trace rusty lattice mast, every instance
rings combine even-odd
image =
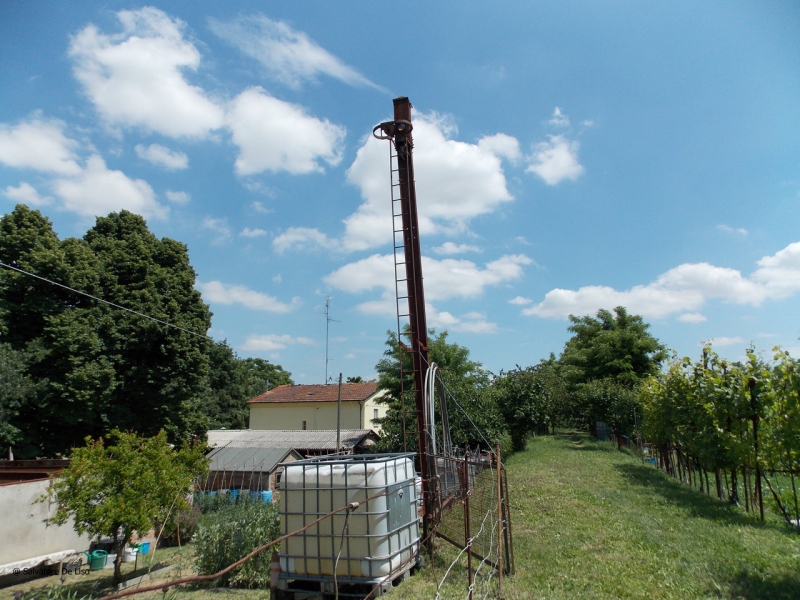
[[[394,120],[382,123],[374,129],[373,134],[380,139],[392,140],[392,151],[390,160],[396,284],[398,308],[398,342],[402,351],[411,354],[412,363],[418,446],[425,512],[423,523],[426,538],[428,531],[432,510],[434,486],[430,485],[433,472],[432,443],[423,391],[425,373],[429,364],[427,328],[413,160],[413,147],[411,111],[412,105],[407,97],[394,98]],[[403,404],[404,434],[404,445],[406,444],[405,409]],[[403,329],[401,322],[407,318],[408,332]],[[403,299],[407,299],[407,314],[403,310]],[[401,387],[401,399],[404,404],[404,393]],[[405,297],[400,287],[405,287]],[[403,378],[401,370],[401,386]]]

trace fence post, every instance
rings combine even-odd
[[[503,570],[503,517],[502,498],[501,475],[501,456],[500,443],[496,442],[495,451],[496,449],[497,488],[498,508],[497,506],[498,520],[498,562],[499,584],[498,592],[502,598]]]
[[[468,596],[469,600],[473,600],[473,580],[472,557],[472,544],[470,506],[470,497],[471,493],[469,481],[469,466],[468,461],[469,457],[469,453],[465,453],[463,464],[463,469],[464,475],[463,479],[465,488],[464,491],[464,516],[466,543],[468,574]]]

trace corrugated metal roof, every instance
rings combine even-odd
[[[279,463],[284,462],[288,455],[294,453],[298,459],[303,457],[289,448],[233,448],[224,446],[216,448],[206,455],[211,460],[210,471],[244,471],[248,472],[253,471],[271,472]]]
[[[274,403],[297,402],[335,402],[338,398],[338,384],[332,384],[328,385],[322,384],[312,385],[285,385],[277,387],[249,400],[248,403]],[[364,401],[378,391],[376,382],[364,382],[342,384],[342,401]]]
[[[242,448],[284,448],[305,449],[336,450],[336,430],[209,430],[208,435],[208,444],[213,447]],[[344,447],[351,448],[360,444],[366,439],[376,441],[380,438],[375,432],[369,429],[350,429],[341,431],[341,442]]]

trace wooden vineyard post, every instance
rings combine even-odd
[[[748,383],[750,392],[750,399],[752,414],[753,437],[756,475],[755,490],[759,504],[760,520],[764,522],[763,492],[762,491],[761,472],[759,462],[759,457],[758,428],[759,420],[756,408],[755,387],[756,383],[755,379],[750,378]]]
[[[498,526],[498,563],[499,585],[498,592],[502,598],[503,570],[503,518],[502,497],[501,474],[501,454],[499,442],[496,442],[496,449],[497,492],[498,504],[497,510]]]

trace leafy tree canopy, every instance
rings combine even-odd
[[[468,349],[457,344],[448,342],[448,332],[444,331],[439,335],[431,328],[428,339],[429,359],[440,367],[440,374],[449,392],[447,403],[452,443],[460,446],[492,443],[505,437],[505,428],[502,416],[489,390],[491,381],[489,372],[483,369],[481,363],[471,360]],[[381,422],[382,439],[378,445],[380,451],[403,451],[403,415],[401,399],[400,358],[402,358],[404,375],[406,450],[413,451],[417,450],[415,409],[411,357],[407,352],[400,352],[396,333],[388,331],[384,356],[375,367],[378,374],[378,389],[385,389],[389,392],[383,399],[389,406],[386,416]]]
[[[62,525],[73,516],[76,532],[94,537],[107,536],[112,538],[117,556],[114,573],[115,581],[121,581],[120,566],[124,548],[134,533],[142,537],[159,522],[166,521],[169,512],[188,508],[185,497],[195,479],[205,474],[208,468],[208,462],[204,454],[204,444],[187,445],[182,450],[174,450],[167,442],[166,433],[162,431],[151,439],[115,430],[105,438],[110,442],[107,446],[103,439],[86,438],[84,447],[75,448],[72,452],[69,467],[57,476],[42,501],[54,500],[57,505],[56,514],[47,522]]]
[[[0,269],[0,339],[23,358],[25,375],[37,384],[9,417],[15,432],[15,452],[20,458],[61,454],[88,436],[99,437],[114,427],[152,435],[164,428],[174,440],[203,424],[192,416],[192,400],[201,390],[208,370],[207,340],[113,307],[9,269]],[[186,246],[169,238],[156,239],[140,216],[124,211],[100,218],[82,239],[58,240],[47,217],[21,204],[0,220],[0,261],[202,335],[210,325],[211,313],[194,287],[195,273],[190,265]]]
[[[249,421],[248,400],[262,393],[279,385],[292,385],[291,373],[284,371],[280,365],[274,365],[263,359],[257,358],[240,359],[226,341],[209,344],[209,372],[204,388],[200,394],[197,403],[197,409],[206,417],[208,429],[247,429]]]
[[[666,348],[648,332],[649,326],[639,315],[629,315],[624,307],[619,306],[612,311],[601,309],[595,317],[588,316],[578,317],[571,315],[569,331],[574,334],[567,343],[560,358],[562,375],[573,386],[579,386],[590,381],[608,378],[625,387],[632,388],[643,379],[658,372],[661,362],[667,358]]]

